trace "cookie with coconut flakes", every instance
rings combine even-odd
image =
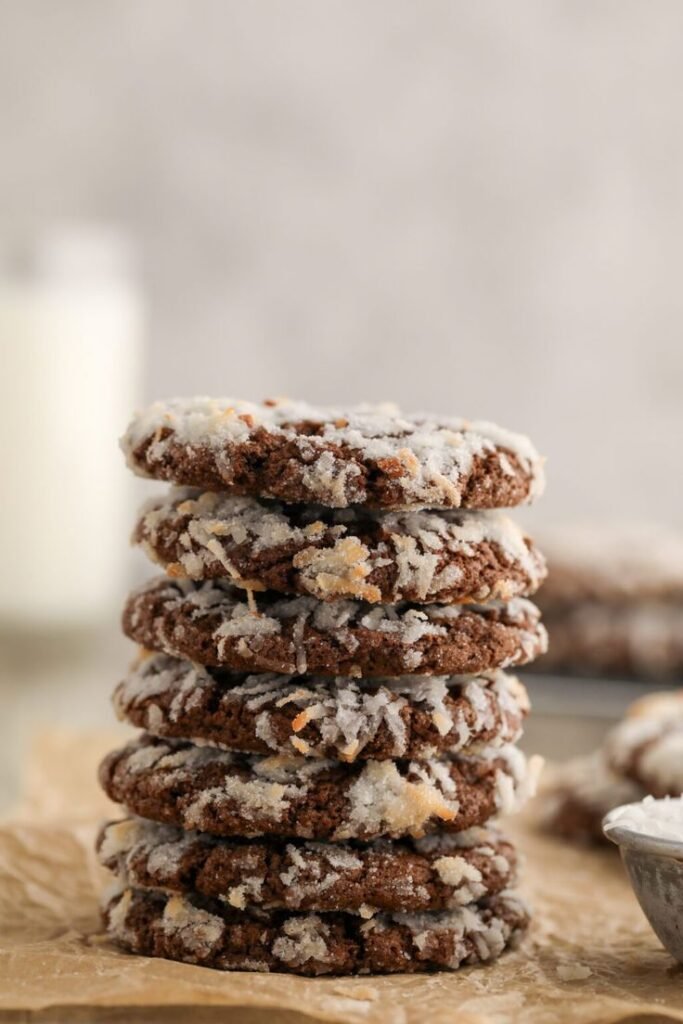
[[[518,740],[530,704],[522,682],[497,670],[482,676],[414,676],[371,680],[267,674],[241,675],[208,668],[162,654],[143,654],[114,692],[114,704],[118,717],[155,735],[199,741],[250,753],[291,753],[344,760],[434,757],[439,752],[452,753],[478,745],[503,745]]]
[[[616,773],[609,764],[602,749],[590,755],[552,766],[544,778],[536,812],[536,816],[543,830],[559,837],[586,844],[606,844],[602,826],[603,819],[608,812],[623,804],[641,800],[646,793],[636,783]]]
[[[350,600],[323,603],[312,597],[283,598],[271,592],[261,593],[250,607],[243,591],[222,580],[197,583],[158,577],[131,594],[123,612],[124,633],[143,647],[206,665],[241,671],[266,671],[288,674],[346,675],[355,677],[396,676],[418,672],[429,675],[474,673],[526,663],[545,650],[548,640],[537,609],[526,598],[488,605],[374,605]]]
[[[484,749],[478,755],[416,761],[359,761],[349,764],[329,760],[280,755],[264,757],[234,753],[175,740],[163,740],[144,736],[105,757],[100,768],[100,781],[108,796],[142,818],[221,836],[279,836],[318,840],[373,839],[382,837],[419,836],[436,830],[461,831],[484,823],[496,814],[516,809],[532,791],[540,764],[533,758],[529,763],[515,746]]]
[[[565,672],[584,675],[647,679],[655,681],[680,679],[683,674],[683,603],[645,601],[641,604],[608,605],[597,602],[586,602],[564,607],[544,604],[544,619],[552,637],[552,647],[533,669],[543,672]],[[538,595],[542,604],[543,588]]]
[[[614,607],[639,606],[649,602],[683,604],[683,532],[655,523],[630,524],[610,521],[608,525],[573,524],[542,531],[542,540],[552,571],[543,590],[543,600],[549,609],[570,607],[585,603]]]
[[[649,694],[630,707],[627,717],[609,733],[605,743],[606,756],[614,771],[631,780],[654,797],[679,796],[683,793],[683,689],[667,693]]]
[[[375,512],[359,509],[326,509],[321,506],[296,506],[180,487],[146,504],[134,532],[134,540],[173,577],[201,580],[225,578],[247,589],[309,594],[325,602],[347,596],[372,602],[460,602],[508,599],[533,593],[546,577],[544,559],[532,542],[510,518],[499,512]]]
[[[491,961],[519,939],[528,925],[529,915],[523,902],[508,892],[447,912],[377,915],[367,920],[352,914],[319,914],[261,910],[241,911],[226,907],[223,902],[196,896],[170,895],[161,891],[128,888],[111,893],[102,907],[106,930],[115,941],[132,952],[191,963],[222,970],[276,971],[309,976],[421,972]]]
[[[99,861],[113,872],[122,884],[136,888],[156,888],[179,893],[195,893],[239,909],[254,907],[357,913],[368,919],[377,912],[407,912],[454,909],[507,889],[516,881],[517,856],[513,846],[495,829],[475,828],[459,833],[393,841],[379,840],[368,844],[219,839],[201,833],[189,832],[137,818],[109,823],[101,830],[97,845]]]
[[[541,800],[541,818],[547,830],[566,837],[605,843],[601,822],[608,812],[621,805],[640,801],[647,795],[680,795],[683,785],[683,690],[647,694],[629,706],[625,719],[608,734],[601,749],[590,755],[556,766],[545,776]]]
[[[227,398],[195,397],[156,402],[134,418],[121,442],[130,467],[140,475],[211,490],[283,500],[290,503],[314,503],[341,508],[360,503],[375,508],[507,508],[528,502],[541,493],[544,485],[542,460],[528,439],[487,422],[426,415],[405,415],[394,405],[363,405],[347,408],[319,408],[286,399],[269,400],[259,404]]]

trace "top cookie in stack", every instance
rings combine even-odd
[[[534,780],[515,744],[529,706],[524,687],[502,669],[529,661],[545,649],[546,635],[530,596],[545,578],[545,561],[528,537],[497,508],[528,502],[543,489],[541,461],[527,440],[487,423],[404,415],[391,406],[322,410],[287,401],[252,403],[201,398],[158,403],[134,420],[122,444],[133,470],[177,485],[143,510],[133,537],[166,572],[131,595],[124,611],[124,631],[146,649],[114,694],[118,714],[149,733],[106,759],[100,774],[107,793],[141,817],[106,827],[99,853],[122,883],[104,910],[110,933],[130,949],[230,969],[286,970],[306,974],[422,970],[493,958],[522,932],[528,917],[523,905],[506,890],[516,877],[513,847],[486,821],[522,800]]]
[[[486,509],[518,506],[542,494],[544,483],[541,459],[527,438],[502,429],[491,423],[421,415],[405,416],[393,404],[322,409],[287,400],[266,400],[262,405],[230,399],[191,398],[156,403],[134,420],[122,442],[130,467],[140,475],[233,494],[276,499],[291,503],[318,503],[335,509],[361,504],[369,508],[398,509]]]

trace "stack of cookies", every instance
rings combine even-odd
[[[104,759],[101,785],[130,815],[102,829],[99,856],[118,878],[103,910],[109,934],[132,951],[225,969],[293,972],[305,975],[421,971],[493,959],[522,933],[529,918],[523,903],[508,891],[516,878],[516,851],[489,819],[516,808],[533,786],[534,769],[515,746],[529,707],[524,687],[503,669],[530,661],[547,646],[537,609],[527,599],[546,575],[543,557],[519,528],[497,509],[530,501],[542,488],[541,460],[527,440],[488,423],[404,415],[391,405],[319,410],[299,402],[190,399],[155,404],[133,421],[123,443],[130,466],[140,475],[173,482],[176,487],[144,508],[133,537],[165,572],[129,596],[123,619],[124,630],[142,649],[114,698],[119,717],[145,730],[134,742]]]

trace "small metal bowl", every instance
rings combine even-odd
[[[620,807],[609,813],[603,820],[603,831],[606,837],[618,846],[635,895],[652,928],[664,946],[674,958],[683,964],[683,841],[650,836],[620,825],[615,821],[624,808]],[[623,807],[637,807],[639,804],[630,804]]]

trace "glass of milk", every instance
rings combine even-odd
[[[144,315],[141,295],[134,278],[129,242],[119,232],[97,227],[74,227],[45,234],[29,252],[0,252],[0,571],[0,629],[18,632],[91,628],[112,620],[126,584],[131,507],[131,482],[116,443],[137,401],[142,369]]]

